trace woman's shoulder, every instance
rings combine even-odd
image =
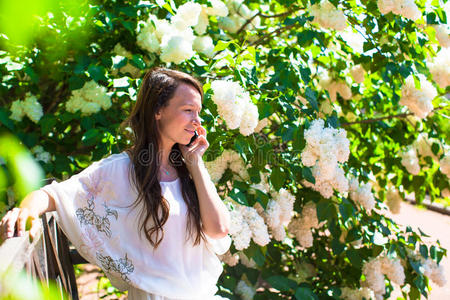
[[[92,163],[86,170],[89,173],[95,172],[96,173],[102,173],[105,175],[112,175],[120,173],[119,171],[128,171],[130,160],[128,155],[125,151],[120,153],[110,155],[98,161]]]
[[[98,164],[98,166],[106,166],[112,164],[121,164],[125,165],[129,163],[130,160],[128,155],[126,151],[122,151],[124,152],[113,154],[112,154],[96,162],[94,162],[94,164]]]

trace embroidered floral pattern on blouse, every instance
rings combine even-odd
[[[81,252],[86,255],[89,255],[90,253],[94,253],[104,245],[104,241],[100,238],[95,230],[91,227],[87,227],[83,232],[82,238],[83,242],[80,246],[80,252]]]
[[[94,200],[95,199],[91,198],[87,200],[88,206],[83,208],[76,209],[76,215],[81,225],[85,224],[86,225],[92,225],[96,227],[99,232],[104,232],[107,237],[111,237],[110,223],[109,216],[114,216],[117,221],[118,215],[117,211],[109,208],[104,203],[106,214],[105,216],[100,216],[94,212],[95,205]]]
[[[127,258],[127,254],[126,253],[124,258],[117,259],[115,260],[110,257],[112,256],[103,256],[101,253],[97,252],[96,255],[97,259],[100,261],[102,269],[106,272],[115,272],[119,273],[121,277],[125,282],[130,283],[130,280],[127,275],[131,274],[134,270],[134,266],[132,262]]]
[[[106,205],[106,201],[111,198],[115,196],[114,192],[111,186],[110,182],[104,182],[100,180],[93,180],[92,184],[86,180],[82,180],[82,182],[85,186],[88,192],[87,197],[87,207],[78,208],[76,211],[76,215],[81,225],[94,225],[99,232],[104,232],[107,237],[111,237],[110,222],[108,217],[113,216],[117,221],[118,217],[118,212],[110,208]],[[98,197],[102,197],[104,201],[103,205],[105,209],[106,215],[102,216],[95,213],[95,204],[94,200]]]

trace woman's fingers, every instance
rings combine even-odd
[[[31,220],[31,227],[29,233],[32,240],[36,237],[40,230],[40,220],[39,218],[31,217],[30,216]]]
[[[6,213],[3,219],[4,220],[3,225],[3,237],[1,238],[5,239],[13,237],[18,216],[20,211],[18,208],[15,208]]]
[[[29,210],[25,208],[24,208],[20,210],[20,211],[17,223],[18,229],[18,236],[23,236],[26,230],[26,228],[27,220],[32,217],[31,216]]]
[[[29,229],[30,238],[34,239],[40,231],[40,220],[38,216],[31,214],[29,210],[25,208],[14,208],[6,213],[2,219],[0,223],[0,240],[3,241],[14,236],[14,233],[17,227],[18,236],[23,236],[26,230]],[[26,228],[28,223],[30,228]]]

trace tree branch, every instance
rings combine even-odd
[[[348,126],[356,124],[372,123],[383,120],[387,119],[400,118],[405,118],[411,115],[414,115],[414,113],[410,113],[405,113],[394,115],[385,116],[377,118],[369,119],[362,120],[358,121],[351,122],[341,123],[341,126]],[[438,107],[431,112],[433,112],[437,111],[441,109],[443,109],[446,107]]]
[[[238,34],[243,31],[245,27],[253,21],[256,17],[261,15],[261,12],[258,12],[258,13],[254,15],[250,18],[246,20],[246,21],[239,29],[236,33],[237,34]]]
[[[261,12],[261,11],[254,15],[249,19],[246,20],[245,24],[242,25],[237,32],[237,34],[238,34],[243,31],[246,26],[254,20],[252,19],[254,19],[259,16],[263,18],[273,18],[284,17],[289,15],[298,9],[293,8],[283,13],[282,13],[271,15],[266,15]]]
[[[299,9],[297,8],[293,8],[283,13],[281,13],[273,15],[265,15],[261,13],[260,16],[264,18],[274,18],[287,16],[291,14],[293,12]]]
[[[297,24],[293,23],[295,24],[288,25],[283,27],[279,27],[279,28],[263,36],[259,39],[254,42],[250,43],[250,45],[257,45],[262,43],[267,39],[271,37],[272,35],[280,33],[284,31],[295,27],[299,25]]]

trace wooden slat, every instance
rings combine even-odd
[[[40,231],[32,243],[29,242],[28,231],[24,237],[18,237],[7,239],[0,247],[0,272],[7,270],[19,271],[25,269],[29,275],[39,280],[48,284],[48,280],[55,280],[63,297],[63,290],[68,294],[71,299],[78,300],[78,293],[73,266],[75,264],[86,263],[85,259],[81,257],[77,251],[69,246],[69,242],[61,229],[56,222],[55,212],[44,214],[41,218],[41,226]]]

